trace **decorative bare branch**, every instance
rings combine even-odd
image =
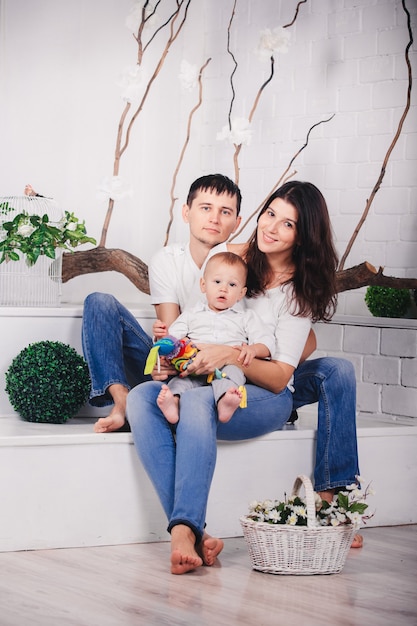
[[[152,75],[147,85],[143,96],[139,105],[128,124],[123,145],[123,130],[130,107],[130,103],[127,103],[119,121],[114,160],[113,175],[117,176],[119,172],[120,160],[129,144],[131,130],[135,121],[142,110],[150,92],[151,88],[163,65],[170,48],[177,38],[183,27],[186,20],[189,6],[191,0],[177,0],[177,8],[161,27],[158,28],[156,32],[158,32],[169,23],[170,27],[170,34]],[[143,48],[142,38],[143,29],[147,20],[155,13],[156,7],[146,16],[146,9],[150,2],[146,0],[142,9],[142,17],[138,32],[136,39],[138,44],[138,66],[142,63],[143,57],[143,53],[153,39],[156,33],[151,38],[149,42]],[[108,229],[114,206],[114,200],[110,197],[99,246],[104,248],[106,240]],[[180,14],[182,8],[185,3],[184,15],[175,30],[175,26]],[[158,5],[161,0],[156,3]]]
[[[310,135],[314,128],[322,124],[330,122],[334,118],[334,114],[327,119],[318,122],[311,126],[306,136],[305,144],[294,154],[284,172],[275,184],[272,189],[253,212],[249,216],[239,229],[229,241],[233,241],[247,226],[250,222],[258,213],[268,197],[285,181],[293,177],[296,173],[296,170],[289,174],[290,169],[296,159],[307,146],[308,146]]]
[[[229,82],[230,82],[232,93],[232,97],[230,103],[229,111],[228,116],[229,129],[232,130],[231,117],[232,111],[235,98],[235,92],[233,80],[236,71],[238,66],[236,59],[230,47],[230,37],[231,27],[234,17],[237,0],[234,0],[232,11],[227,30],[227,52],[232,58],[234,64],[234,68],[231,73]]]
[[[173,175],[173,179],[170,192],[171,202],[169,210],[169,218],[164,245],[165,247],[168,243],[170,231],[173,221],[173,212],[175,203],[177,199],[174,194],[177,176],[182,163],[185,152],[189,142],[190,136],[192,119],[195,113],[202,104],[202,75],[204,70],[212,59],[210,57],[200,69],[198,78],[199,88],[199,98],[197,103],[190,112],[188,119],[186,137],[184,144],[182,148],[178,162]]]
[[[408,70],[408,77],[407,100],[406,105],[398,125],[397,130],[384,159],[379,176],[371,193],[361,217],[349,241],[346,249],[339,263],[339,270],[343,270],[347,258],[350,252],[360,230],[367,217],[373,201],[376,194],[380,188],[385,174],[387,165],[391,154],[400,136],[404,122],[410,108],[412,81],[412,75],[411,66],[409,58],[409,49],[413,43],[413,39],[410,21],[410,15],[405,5],[405,0],[402,0],[402,5],[407,17],[407,24],[409,35],[409,41],[405,50],[405,58]]]
[[[308,1],[306,0],[300,0],[297,5],[294,17],[292,21],[283,27],[284,28],[286,28],[292,26],[295,22],[297,18],[299,11],[300,5],[305,3]]]

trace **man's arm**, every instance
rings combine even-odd
[[[180,313],[180,309],[178,304],[172,303],[162,303],[160,304],[155,304],[156,317],[160,320],[166,325],[167,329],[171,326],[172,323],[176,320]]]

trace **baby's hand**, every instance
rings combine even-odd
[[[256,351],[253,345],[242,344],[242,345],[236,348],[240,350],[240,353],[237,360],[245,367],[250,365],[253,360],[256,356]]]
[[[165,324],[160,320],[156,320],[153,325],[153,335],[157,340],[162,338],[164,337],[168,334],[168,330],[166,324]]]

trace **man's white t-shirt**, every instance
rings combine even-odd
[[[167,303],[178,304],[181,311],[193,306],[201,299],[200,285],[199,281],[203,270],[197,266],[191,255],[189,244],[178,244],[174,243],[161,249],[152,257],[149,266],[149,281],[152,305]],[[208,255],[207,259],[214,254],[227,251],[227,245],[223,243],[213,248]]]
[[[152,304],[173,303],[178,304],[181,311],[193,306],[201,299],[201,294],[199,280],[204,267],[200,270],[192,258],[189,248],[189,244],[171,244],[158,251],[153,257],[149,265],[149,279]],[[311,327],[311,319],[292,315],[289,303],[291,285],[268,290],[264,295],[249,299],[245,298],[241,301],[247,307],[254,310],[266,326],[271,326],[275,328],[275,349],[271,355],[272,359],[297,367]],[[211,250],[207,258],[218,252],[227,251],[227,243],[216,246]]]

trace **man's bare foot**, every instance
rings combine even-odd
[[[128,393],[128,389],[124,385],[117,383],[108,386],[108,391],[112,398],[114,403],[114,405],[110,413],[107,417],[98,419],[94,426],[94,432],[99,433],[104,433],[113,432],[123,427],[126,422],[126,401]]]
[[[171,530],[171,573],[180,575],[193,570],[203,565],[203,560],[197,553],[195,547],[195,538],[194,534],[188,526],[182,525],[176,525]]]
[[[238,388],[229,388],[226,392],[220,399],[217,404],[218,416],[219,421],[223,423],[228,422],[231,418],[236,410],[238,408],[242,398],[242,394]]]
[[[329,503],[331,503],[333,499],[335,491],[334,489],[330,489],[332,490],[321,491],[323,492],[318,492],[319,496],[324,500]],[[351,548],[362,548],[363,546],[363,536],[359,534],[355,534],[354,538],[351,545]]]
[[[162,385],[161,390],[157,398],[157,404],[159,408],[169,423],[176,424],[179,420],[179,398],[173,395],[171,391],[167,385]]]
[[[98,419],[94,426],[94,432],[99,433],[104,433],[113,432],[120,429],[124,426],[126,421],[124,413],[118,412],[115,407],[107,417]]]
[[[204,564],[208,566],[212,566],[220,553],[223,550],[224,544],[223,540],[211,536],[206,533],[205,532],[202,539],[197,549],[203,560]]]

